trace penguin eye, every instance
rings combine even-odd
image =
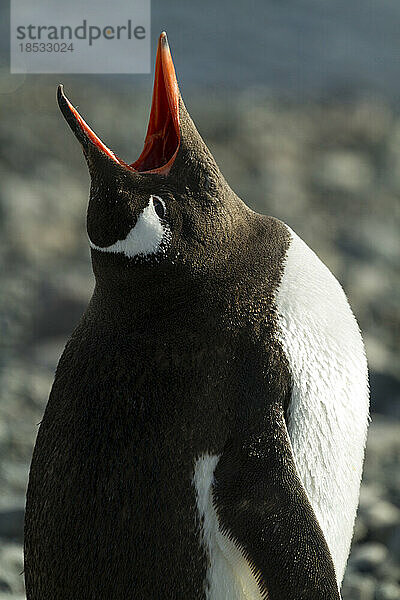
[[[163,218],[165,216],[166,210],[165,203],[159,198],[155,196],[153,196],[153,203],[154,209],[159,218]]]

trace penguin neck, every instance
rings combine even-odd
[[[142,333],[149,337],[160,338],[164,336],[170,338],[174,337],[174,331],[177,327],[181,332],[190,321],[190,332],[195,331],[198,323],[199,331],[204,324],[204,305],[209,306],[209,301],[205,298],[206,294],[200,283],[185,277],[183,273],[179,273],[172,267],[164,267],[156,265],[149,270],[139,268],[132,280],[113,282],[97,277],[95,289],[87,313],[88,317],[96,322],[96,326],[115,332],[122,332],[126,335]]]

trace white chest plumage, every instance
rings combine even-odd
[[[228,537],[221,533],[218,523],[218,518],[212,503],[211,492],[214,471],[220,456],[207,454],[200,457],[196,462],[194,476],[194,483],[197,495],[197,504],[199,516],[202,523],[202,540],[209,559],[209,566],[205,583],[207,600],[261,600],[262,598],[248,564],[241,552],[239,546],[234,544]]]
[[[291,229],[291,243],[287,252],[283,276],[276,297],[279,320],[280,340],[288,360],[292,377],[293,389],[289,412],[288,429],[297,470],[326,539],[333,559],[338,582],[342,581],[350,546],[358,500],[369,412],[369,399],[367,365],[361,334],[340,284],[314,253]]]
[[[334,563],[338,584],[342,581],[350,546],[358,500],[368,420],[369,400],[367,366],[363,344],[358,326],[340,284],[307,245],[290,228],[291,242],[286,255],[283,275],[276,297],[280,341],[289,363],[293,387],[289,413],[288,430],[298,473],[328,544]],[[240,546],[234,544],[220,532],[210,492],[218,456],[203,455],[195,464],[194,484],[197,492],[198,512],[203,524],[202,528],[203,542],[209,557],[209,566],[206,585],[208,600],[260,600],[261,596],[255,580],[246,561],[240,551]]]

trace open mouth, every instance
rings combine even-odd
[[[135,171],[167,175],[174,162],[179,148],[180,140],[179,113],[179,92],[173,63],[165,31],[160,36],[157,51],[152,103],[148,127],[143,150],[139,157],[134,163],[128,164],[117,157],[100,139],[86,123],[64,94],[62,84],[58,89],[58,100],[60,108],[69,125],[85,149],[90,142],[117,163]]]

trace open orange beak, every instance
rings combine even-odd
[[[100,139],[87,124],[65,96],[61,84],[58,89],[58,102],[61,110],[68,123],[85,149],[90,143],[117,163],[135,171],[155,173],[167,175],[173,164],[179,148],[180,142],[179,109],[179,91],[174,67],[169,47],[166,33],[162,32],[159,38],[156,61],[152,103],[149,122],[143,150],[138,159],[131,164],[127,164],[116,156]]]

